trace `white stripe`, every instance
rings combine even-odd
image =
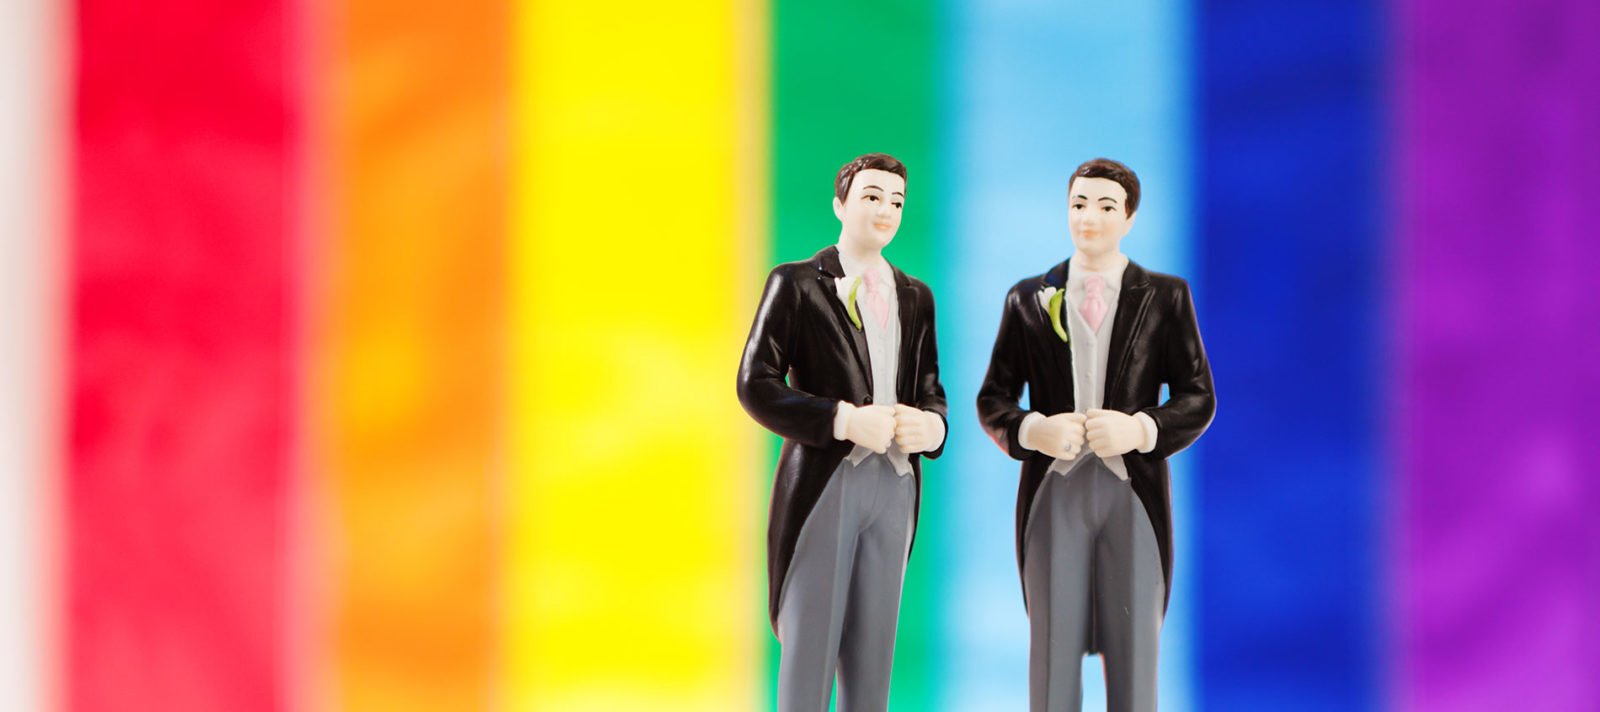
[[[60,4],[41,0],[0,1],[0,632],[0,699],[8,710],[45,710],[57,658],[50,631],[57,612],[43,603],[54,599],[53,536],[56,506],[53,490],[59,411],[53,406],[57,381],[59,229],[61,172],[56,127],[62,125]]]

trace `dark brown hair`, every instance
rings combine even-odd
[[[888,154],[880,153],[868,153],[855,158],[840,168],[836,177],[835,186],[836,197],[841,203],[845,201],[852,182],[856,174],[863,170],[872,169],[882,170],[898,175],[903,179],[907,179],[907,170],[903,163]]]
[[[1135,173],[1125,165],[1117,161],[1105,158],[1095,158],[1081,164],[1073,173],[1069,185],[1070,192],[1071,181],[1077,178],[1103,178],[1115,181],[1125,189],[1127,196],[1125,207],[1125,214],[1131,217],[1137,209],[1140,198],[1140,183]]]

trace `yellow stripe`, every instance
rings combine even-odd
[[[543,0],[521,4],[516,22],[513,237],[511,251],[512,366],[506,657],[509,707],[514,710],[745,709],[754,701],[756,607],[761,518],[749,511],[761,474],[751,466],[754,431],[734,399],[733,378],[748,318],[746,274],[756,236],[741,233],[760,223],[767,165],[748,128],[750,67],[739,67],[752,17],[741,0],[718,3],[578,3]]]

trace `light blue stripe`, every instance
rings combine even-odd
[[[954,422],[943,484],[961,493],[946,527],[952,528],[951,592],[946,606],[945,710],[1026,709],[1028,636],[1015,562],[1014,514],[1018,464],[998,450],[976,426],[973,403],[989,357],[1006,290],[1019,279],[1042,272],[1070,254],[1065,197],[1069,173],[1082,161],[1099,155],[1123,161],[1140,174],[1144,195],[1136,225],[1124,242],[1124,250],[1144,267],[1196,279],[1191,260],[1189,6],[1181,0],[1132,0],[1120,3],[964,0],[953,4],[950,112],[954,183],[948,277],[954,293],[939,295],[942,322],[941,359]],[[1191,451],[1173,461],[1177,565],[1176,584],[1163,634],[1161,704],[1163,710],[1194,709],[1193,628],[1199,577],[1190,466]],[[1085,709],[1103,708],[1104,692],[1098,657],[1086,661]]]

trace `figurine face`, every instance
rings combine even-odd
[[[833,205],[835,214],[841,222],[843,239],[858,248],[875,251],[887,246],[895,235],[901,220],[906,188],[906,181],[896,174],[876,169],[865,169],[855,175],[844,203],[834,198]]]
[[[1105,178],[1074,178],[1069,188],[1069,226],[1076,251],[1093,258],[1118,253],[1121,240],[1131,227],[1137,214],[1128,215],[1126,211],[1126,191],[1118,182]]]

